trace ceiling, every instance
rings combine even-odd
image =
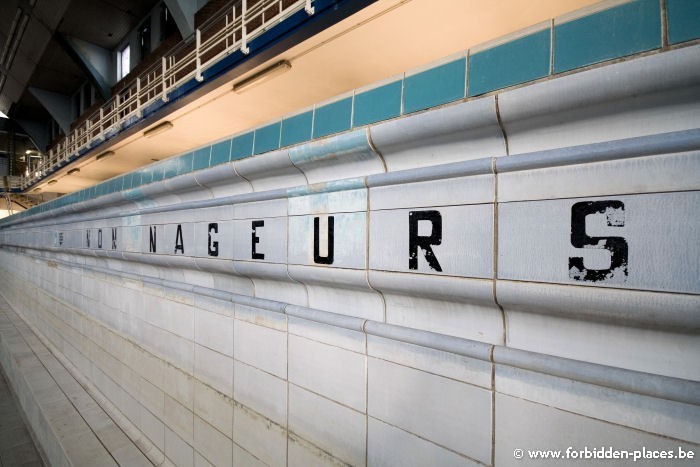
[[[58,181],[49,188],[46,180],[35,187],[45,191],[68,193],[149,164],[154,160],[170,157],[298,111],[321,101],[432,62],[447,56],[592,4],[597,0],[492,0],[487,2],[472,0],[379,0],[361,11],[282,53],[244,75],[232,73],[205,86],[206,92],[200,93],[159,120],[173,122],[173,129],[155,137],[145,138],[141,135],[145,126],[154,126],[158,121],[152,120],[111,140],[83,159],[64,168],[50,179]],[[292,70],[240,94],[231,92],[230,85],[282,59],[292,62]],[[109,149],[115,152],[114,156],[97,161],[94,156]],[[79,173],[67,175],[68,170],[77,167],[81,169]]]
[[[58,31],[63,34],[81,39],[109,50],[115,49],[123,38],[139,23],[158,2],[158,0],[72,0],[59,26]]]
[[[0,90],[0,111],[17,120],[47,122],[51,116],[26,88],[33,87],[71,96],[89,78],[55,39],[58,34],[81,40],[109,50],[115,49],[123,38],[143,19],[160,0],[0,0],[0,52],[6,47],[9,38],[11,47],[16,33],[10,37],[13,22],[20,12],[28,13],[29,17],[27,25],[22,34],[17,51],[9,65],[7,82]]]

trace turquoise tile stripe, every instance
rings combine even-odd
[[[153,182],[153,176],[154,172],[153,168],[149,166],[149,167],[146,168],[142,177],[142,181],[144,185],[149,184]]]
[[[468,96],[475,96],[513,85],[530,81],[547,76],[550,70],[551,44],[551,28],[547,29],[522,37],[487,50],[481,51],[469,57],[468,76]]]
[[[224,163],[230,162],[231,147],[232,141],[231,139],[227,139],[211,146],[210,164],[208,165],[211,167]]]
[[[194,153],[190,152],[175,158],[176,164],[176,175],[181,175],[192,171]]]
[[[559,73],[603,61],[661,47],[661,24],[659,0],[637,0],[610,9],[555,26],[554,41],[554,72]]]
[[[280,148],[279,147],[281,122],[277,122],[260,128],[255,130],[254,149],[253,153],[257,155],[266,152]]]
[[[171,178],[177,175],[178,171],[179,161],[177,157],[166,160],[163,169],[163,179]]]
[[[122,190],[126,190],[131,188],[131,180],[132,178],[130,173],[122,176]]]
[[[465,57],[456,60],[405,78],[404,85],[403,107],[405,114],[444,104],[465,97],[466,63]]]
[[[192,170],[194,171],[209,167],[209,162],[211,150],[211,146],[208,146],[198,149],[193,152],[193,157]]]
[[[696,0],[666,0],[669,44],[674,44],[700,38],[700,1]]]
[[[122,175],[120,178],[121,185],[121,189],[123,190],[130,189],[130,179],[126,176],[128,175]]]
[[[254,132],[252,130],[251,132],[238,136],[232,139],[231,146],[231,155],[230,160],[232,161],[240,159],[251,156],[253,152]]]
[[[344,131],[350,129],[351,125],[352,103],[352,96],[344,99],[316,108],[314,114],[313,139]]]
[[[358,126],[365,125],[400,116],[401,112],[401,101],[403,81],[397,81],[357,94],[354,101],[353,127]]]
[[[152,174],[152,182],[155,182],[163,180],[164,176],[165,164],[163,163],[158,163],[160,164],[156,164],[151,168]]]
[[[313,111],[309,111],[288,118],[282,121],[281,138],[281,147],[288,146],[311,140],[312,131]]]
[[[669,43],[674,44],[700,38],[700,0],[634,0],[627,3],[555,26],[553,55],[549,28],[470,55],[468,68],[466,58],[460,58],[389,83],[291,117],[249,132],[143,168],[35,207],[15,215],[24,217],[38,211],[44,212],[96,197],[141,186],[168,178],[287,146],[346,131],[352,127],[366,125],[463,99],[547,76],[550,68],[550,56],[554,56],[554,73],[567,71],[596,63],[661,47],[661,2],[665,1]],[[469,75],[469,90],[465,85],[467,71]]]

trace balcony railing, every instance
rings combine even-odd
[[[48,151],[41,163],[31,169],[28,175],[21,178],[20,185],[23,191],[60,167],[75,159],[81,151],[89,149],[97,142],[101,142],[143,116],[143,110],[159,100],[167,103],[169,93],[192,79],[203,82],[203,72],[227,56],[237,51],[249,54],[248,43],[267,30],[303,8],[309,15],[313,14],[313,0],[240,0],[232,4],[229,11],[208,21],[190,37],[164,55],[160,61],[142,73],[130,84],[111,98],[97,111],[90,115],[61,142]]]

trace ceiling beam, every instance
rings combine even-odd
[[[22,128],[32,141],[34,144],[41,152],[45,152],[46,148],[49,144],[46,124],[42,122],[31,121],[23,119],[14,119],[15,122]]]
[[[65,134],[68,135],[70,130],[70,125],[72,121],[71,108],[71,101],[70,96],[37,88],[33,87],[27,87],[28,91],[37,99],[59,125]]]
[[[3,31],[7,47],[4,56],[0,50],[0,60],[5,68],[0,77],[0,111],[8,114],[11,108],[20,98],[50,40],[52,35],[62,18],[71,0],[53,0],[49,2],[33,2],[26,0],[18,0],[12,1],[2,0],[6,9],[5,12],[14,10],[14,19],[8,31]]]
[[[85,41],[62,34],[57,32],[54,37],[59,44],[79,67],[105,100],[109,99],[111,95],[111,85],[113,85],[116,77],[110,51],[99,46]]]
[[[163,0],[176,23],[176,24],[183,38],[186,38],[190,36],[194,33],[194,17],[197,9],[194,0]]]

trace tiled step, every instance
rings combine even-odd
[[[51,465],[60,466],[114,466],[118,465],[145,466],[153,464],[102,408],[97,402],[50,351],[24,321],[10,307],[4,299],[0,298],[0,363],[19,399],[20,405],[40,447]]]

